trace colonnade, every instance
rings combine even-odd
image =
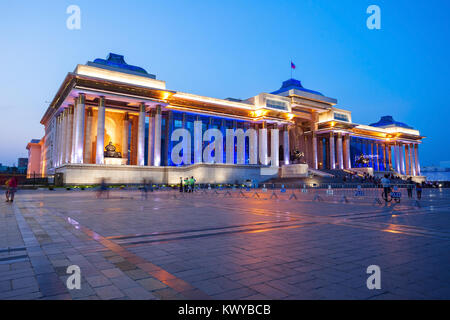
[[[78,164],[94,162],[96,164],[104,164],[105,138],[105,98],[101,95],[98,100],[96,120],[93,116],[92,106],[86,106],[85,95],[80,93],[72,105],[68,106],[54,118],[54,130],[52,159],[53,167],[58,167],[66,163],[74,163]],[[140,166],[145,166],[145,118],[149,116],[148,135],[148,160],[146,166],[157,166],[168,165],[166,156],[161,155],[162,145],[162,135],[165,134],[165,152],[171,147],[172,143],[169,135],[173,130],[172,111],[167,112],[165,133],[161,133],[163,115],[161,111],[161,105],[157,105],[148,111],[145,103],[141,103],[139,107],[136,126],[131,134],[137,134],[136,142],[131,141],[135,150],[132,162]],[[258,163],[257,159],[259,154],[259,164],[266,165],[279,166],[279,136],[278,129],[268,129],[266,123],[253,124],[249,125],[255,128],[255,132],[251,139],[257,143],[251,155],[252,162]],[[207,162],[202,156],[202,144],[204,140],[201,121],[194,121],[194,139],[193,143],[194,157],[194,163]],[[122,157],[126,158],[129,147],[129,128],[131,121],[128,113],[124,111],[122,140],[114,143],[122,143]],[[284,148],[282,157],[284,164],[289,164],[290,158],[289,129],[288,125],[283,125],[282,129],[281,144]],[[93,131],[95,120],[97,129],[95,133]],[[183,126],[187,123],[183,114]],[[96,144],[92,147],[96,136]],[[239,164],[243,160],[239,158]]]
[[[388,171],[392,168],[401,175],[420,176],[420,167],[418,143],[410,142],[388,142],[381,140],[373,140],[365,139],[365,148],[368,154],[372,155],[369,160],[369,165],[376,171]],[[308,162],[311,167],[318,169],[351,169],[352,165],[350,147],[350,134],[338,132],[331,132],[323,134],[318,137],[316,133],[312,132],[312,137],[309,141],[312,145],[310,149],[313,153]],[[318,159],[323,161],[323,152],[324,142],[326,147],[327,160],[322,164],[319,160],[316,164],[314,159]]]

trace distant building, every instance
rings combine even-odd
[[[25,167],[25,169],[28,165],[28,158],[18,158],[18,162],[17,167],[19,168],[21,168]]]
[[[28,150],[27,174],[28,178],[37,176],[41,176],[42,168],[43,165],[45,165],[45,161],[42,165],[41,148],[42,144],[40,139],[32,139],[27,145],[26,149]]]
[[[443,168],[450,168],[450,161],[441,161],[440,163],[440,167]]]
[[[441,161],[439,166],[426,166],[424,167],[422,172],[425,177],[426,175],[426,180],[429,181],[450,181],[450,161]]]

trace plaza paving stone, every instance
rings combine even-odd
[[[377,190],[364,197],[353,198],[350,191],[338,190],[332,197],[322,193],[319,197],[297,191],[284,193],[233,191],[208,191],[185,195],[175,191],[158,191],[148,194],[148,199],[143,200],[139,191],[119,190],[111,192],[109,199],[98,199],[91,190],[19,191],[15,203],[0,203],[0,299],[284,299],[450,299],[450,190],[425,189],[423,200],[405,199],[399,204],[380,205],[376,200]],[[366,268],[377,264],[381,269],[381,290],[368,290]],[[81,270],[81,289],[67,289],[67,268],[77,264]]]

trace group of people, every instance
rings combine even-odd
[[[16,178],[17,177],[13,177],[9,179],[8,179],[5,184],[6,190],[5,194],[6,196],[6,202],[13,202],[14,200],[15,194],[17,190],[18,182]]]
[[[412,198],[413,196],[413,189],[417,190],[416,191],[416,195],[418,200],[421,200],[422,194],[422,184],[418,183],[414,183],[411,178],[408,179],[407,190],[408,198]]]
[[[422,184],[418,183],[414,183],[410,177],[407,182],[408,182],[407,187],[406,185],[407,190],[408,198],[412,198],[413,196],[413,191],[415,188],[416,192],[417,200],[421,200],[422,194]],[[383,188],[383,193],[386,200],[388,195],[391,191],[391,183],[390,176],[391,175],[387,174],[381,179],[380,184],[381,184]]]
[[[344,184],[345,182],[356,183],[360,182],[364,183],[367,183],[380,184],[381,180],[381,179],[371,175],[367,173],[363,173],[362,177],[356,173],[347,173],[342,177]]]
[[[189,193],[194,192],[195,188],[195,184],[196,180],[192,175],[191,178],[185,177],[187,178],[182,179],[184,178],[180,177],[180,181],[179,190],[180,192],[184,192]]]

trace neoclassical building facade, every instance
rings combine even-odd
[[[60,177],[65,184],[96,183],[104,177],[112,183],[135,183],[145,179],[160,183],[177,183],[181,176],[194,175],[202,182],[232,182],[248,179],[262,181],[286,172],[300,176],[323,171],[333,174],[333,170],[367,171],[371,173],[394,172],[400,176],[420,177],[419,147],[423,138],[417,130],[388,116],[370,125],[361,125],[352,122],[351,112],[337,107],[337,100],[303,87],[300,81],[291,78],[284,82],[279,90],[269,93],[262,93],[245,100],[229,98],[219,99],[167,89],[165,83],[141,68],[127,64],[122,55],[111,54],[105,59],[96,59],[83,65],[77,65],[74,71],[67,74],[41,120],[45,130],[44,138],[32,141],[26,146],[30,154],[29,175],[38,174],[44,177]]]

